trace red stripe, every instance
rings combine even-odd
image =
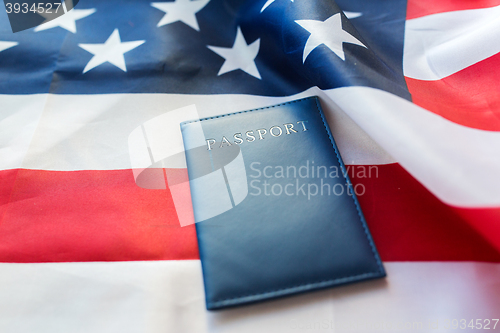
[[[375,242],[383,260],[390,261],[483,261],[500,262],[500,252],[492,246],[470,225],[471,221],[475,221],[478,227],[498,224],[500,209],[459,209],[445,205],[409,174],[398,164],[378,165],[379,177],[363,178],[363,174],[359,172],[359,167],[355,168],[349,173],[354,184],[364,184],[367,190],[365,195],[358,196],[359,200]],[[492,236],[492,240],[500,247],[500,231]],[[476,222],[481,221],[481,226]]]
[[[500,5],[500,0],[426,0],[407,0],[407,19],[412,19],[433,14],[453,11],[473,9],[486,8]]]
[[[488,240],[491,244],[495,245],[498,251],[500,252],[500,208],[494,209],[474,209],[456,208],[455,210],[463,220],[467,221],[474,229],[479,231],[483,235],[484,239]]]
[[[172,199],[168,190],[149,190],[138,187],[134,182],[131,170],[109,171],[83,171],[65,172],[22,170],[0,171],[3,186],[0,191],[0,203],[10,202],[1,206],[5,213],[0,223],[0,262],[11,262],[151,260],[198,259],[198,254],[194,226],[180,227],[173,208]],[[382,259],[388,261],[431,260],[451,260],[500,261],[500,255],[464,221],[470,218],[485,218],[485,223],[498,221],[498,210],[457,210],[443,204],[430,193],[397,164],[377,166],[378,178],[372,167],[372,177],[368,178],[360,172],[360,167],[351,167],[353,183],[365,185],[366,193],[359,198]]]
[[[2,221],[3,217],[7,210],[9,206],[8,204],[11,200],[11,196],[14,186],[15,182],[18,172],[17,168],[16,170],[7,170],[0,172],[0,221]]]
[[[500,75],[497,74],[500,67],[500,53],[438,81],[427,81],[405,78],[414,103],[445,118],[462,125],[484,130],[500,131]]]
[[[24,170],[19,170],[10,198],[10,202],[0,223],[0,261],[7,262],[98,261],[180,259],[199,259],[194,226],[180,228],[170,195],[169,190],[151,190],[143,189],[135,185],[131,170],[113,171],[85,171],[63,172]],[[16,175],[14,171],[1,171],[0,176],[7,184],[12,182]],[[9,188],[0,190],[4,194],[0,198],[5,198]]]

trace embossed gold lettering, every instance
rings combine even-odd
[[[273,137],[279,137],[285,133],[289,135],[294,133],[305,132],[309,130],[306,126],[307,120],[296,121],[296,123],[302,126],[302,132],[297,125],[294,129],[294,123],[283,123],[283,125],[274,125],[268,128],[258,128],[260,129],[246,131],[244,135],[240,132],[234,133],[232,136],[232,141],[226,136],[222,136],[219,147],[220,148],[227,146],[230,146],[234,144],[240,145],[245,142],[253,142],[259,140],[264,140],[266,135],[269,134]],[[212,150],[216,142],[219,142],[212,138],[207,140],[206,138],[207,150]]]
[[[303,128],[303,130],[304,132],[308,130],[305,125],[306,122],[308,122],[307,120],[305,121],[299,121],[296,123],[302,124]]]
[[[234,140],[235,139],[234,143],[240,145],[238,144],[242,144],[244,141],[241,136],[242,136],[242,133],[235,133],[233,136]]]
[[[260,140],[261,140],[265,139],[263,137],[267,132],[267,130],[265,129],[257,129],[257,131],[259,135]]]
[[[215,144],[216,140],[214,139],[206,139],[207,147],[208,147],[207,150],[211,150],[212,149],[212,145]]]
[[[229,146],[233,145],[229,142],[229,140],[224,136],[223,135],[219,148],[222,148],[224,144],[227,144]]]
[[[272,127],[271,127],[269,131],[269,132],[273,137],[277,137],[281,136],[282,132],[283,132],[280,126],[276,125]],[[275,129],[279,130],[278,134],[274,134],[273,131],[273,129]]]
[[[247,131],[246,134],[247,138],[245,139],[249,142],[251,142],[255,141],[255,136],[253,135],[253,131]],[[251,138],[251,140],[248,139]]]
[[[291,134],[291,132],[297,133],[298,132],[294,129],[293,128],[294,125],[291,123],[287,123],[285,124],[284,125],[284,126],[286,130],[287,134]]]

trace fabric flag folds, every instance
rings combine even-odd
[[[499,73],[500,1],[362,0],[250,0],[100,1],[88,0],[46,25],[12,34],[6,13],[0,13],[0,307],[0,332],[210,332],[301,331],[372,332],[386,330],[443,331],[455,321],[475,321],[495,323],[500,309],[500,110]],[[188,178],[178,141],[179,123],[192,117],[207,117],[275,104],[317,94],[352,180],[359,190],[358,197],[389,277],[383,281],[354,285],[216,313],[205,311],[201,270],[194,226],[181,222],[192,214],[189,193],[178,188]]]

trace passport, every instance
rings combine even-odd
[[[366,280],[384,277],[385,272],[356,197],[356,190],[350,181],[317,97],[310,97],[273,106],[181,123],[200,255],[202,265],[207,309],[213,310]]]

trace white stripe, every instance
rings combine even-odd
[[[246,95],[189,95],[167,94],[116,94],[96,95],[35,95],[38,97],[0,95],[0,105],[6,105],[6,114],[15,114],[17,122],[10,122],[6,119],[0,120],[0,128],[6,128],[9,135],[0,134],[0,147],[5,148],[4,158],[0,159],[0,169],[20,168],[64,171],[83,170],[110,170],[131,168],[128,146],[128,138],[134,129],[149,120],[170,111],[190,105],[195,104],[201,118],[266,106],[320,93],[318,89],[312,88],[298,95],[283,97],[269,97]],[[344,113],[337,109],[328,110],[331,106],[325,102],[324,106],[336,140],[346,164],[363,164],[370,165],[394,163],[396,161],[386,153]],[[46,96],[47,102],[32,108],[32,112],[24,112],[22,106],[29,98],[36,99]],[[9,155],[17,144],[22,141],[25,146],[16,159]],[[43,107],[43,113],[33,136],[33,125],[37,119],[32,113],[41,112]],[[173,123],[164,131],[179,132],[179,123]],[[27,145],[31,143],[26,154]],[[26,157],[23,162],[24,153]]]
[[[419,181],[444,202],[452,205],[464,207],[491,207],[500,206],[500,132],[485,131],[466,127],[447,120],[392,94],[376,89],[364,87],[348,87],[331,90],[325,93],[341,108],[365,131]]]
[[[18,168],[23,164],[23,160],[30,144],[45,105],[47,95],[38,95],[17,96],[13,95],[0,95],[0,103],[1,107],[0,118],[0,169],[9,169]]]
[[[0,264],[0,332],[5,333],[37,332],[41,333],[94,332],[121,332],[205,332],[206,327],[203,319],[206,315],[203,306],[203,288],[200,263],[196,261],[167,261],[161,262],[68,263],[42,264]],[[201,321],[192,319],[201,317]]]
[[[46,104],[36,130],[33,134],[37,111],[14,113],[16,121],[10,121],[8,116],[0,124],[9,134],[3,137],[4,159],[0,161],[4,169],[16,167],[35,169],[70,171],[75,170],[102,170],[130,168],[128,137],[132,131],[146,121],[164,113],[195,103],[200,117],[205,117],[270,105],[306,96],[319,95],[328,121],[346,164],[384,164],[394,162],[393,156],[416,178],[443,201],[451,205],[466,207],[495,207],[500,205],[500,153],[500,133],[468,128],[446,120],[390,93],[366,87],[350,87],[334,89],[324,92],[316,88],[312,88],[300,94],[281,98],[244,95],[202,95],[130,94],[96,95],[48,95]],[[13,110],[19,104],[23,110],[31,104],[17,96],[0,96],[4,100],[9,101]],[[22,143],[24,148],[32,140],[23,163],[20,154],[10,157],[14,144]],[[164,131],[178,132],[179,123],[175,122]],[[43,94],[30,97],[40,105],[44,103]],[[14,140],[17,134],[20,141]]]
[[[101,333],[118,332],[123,333],[190,332],[239,333],[252,332],[363,332],[450,332],[453,319],[471,321],[499,318],[500,308],[499,296],[500,264],[465,262],[438,262],[384,263],[388,274],[386,279],[355,284],[222,311],[208,312],[204,306],[200,261],[164,261],[159,262],[56,263],[42,264],[0,264],[0,332],[5,333],[49,333],[86,332]],[[467,326],[459,332],[475,332]]]
[[[195,120],[199,119],[195,104],[182,108],[167,112],[157,117],[150,119],[133,130],[128,139],[130,159],[132,168],[137,169],[142,169],[146,168],[167,158],[166,168],[187,168],[184,153],[184,148],[180,126],[175,126],[184,121]],[[198,139],[204,145],[205,139],[201,126],[198,122]],[[182,158],[172,159],[175,155],[183,157]]]
[[[406,21],[405,34],[404,55],[403,60],[404,76],[421,80],[439,80],[492,56],[500,52],[500,6],[496,7],[448,12],[431,15]]]

